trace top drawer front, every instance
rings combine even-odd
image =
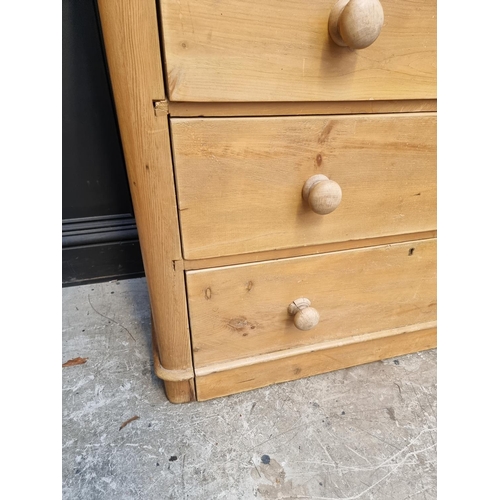
[[[319,101],[423,99],[436,97],[436,0],[416,0],[410,1],[382,0],[385,20],[380,36],[370,47],[355,51],[337,46],[330,38],[328,32],[328,17],[335,0],[196,0],[161,0],[164,44],[168,77],[169,98],[174,101],[210,102],[215,101]]]

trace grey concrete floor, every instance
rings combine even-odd
[[[169,403],[164,394],[162,383],[155,377],[152,366],[149,303],[145,279],[136,279],[63,289],[63,362],[79,357],[88,358],[85,364],[62,368],[63,412],[63,499],[203,499],[261,499],[428,500],[436,498],[436,351],[428,351],[265,388],[208,402],[177,405]],[[123,423],[135,416],[139,417],[120,429]]]

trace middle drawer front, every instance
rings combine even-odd
[[[197,368],[304,346],[313,346],[326,342],[369,333],[392,330],[411,325],[423,325],[436,320],[436,239],[417,241],[266,262],[187,272],[186,278],[194,360]],[[289,304],[304,296],[319,313],[319,321],[315,327],[307,331],[297,329],[288,310]]]
[[[434,230],[436,226],[436,113],[403,113],[402,114],[296,117],[172,119],[172,138],[184,256],[188,260],[232,255]],[[327,215],[317,215],[302,198],[302,188],[307,179],[320,173],[337,183],[343,192],[339,207]]]

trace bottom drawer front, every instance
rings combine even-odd
[[[186,275],[195,369],[276,352],[314,345],[369,333],[401,328],[407,325],[428,324],[436,319],[436,239],[412,242],[251,264],[189,272]],[[300,331],[294,324],[293,318],[288,312],[288,305],[300,297],[306,297],[319,314],[319,323],[309,331]]]

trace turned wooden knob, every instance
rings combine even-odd
[[[329,15],[328,27],[329,33],[334,42],[340,46],[347,46],[353,49],[362,49],[367,47],[373,43],[380,34],[384,21],[384,14],[382,6],[378,0],[337,0]]]
[[[336,182],[321,174],[316,174],[318,175],[311,176],[304,184],[302,192],[303,199],[306,200],[313,211],[318,214],[324,215],[333,212],[340,204],[342,197],[342,191],[340,187]]]
[[[299,298],[292,302],[288,307],[288,314],[294,316],[294,324],[299,330],[306,331],[315,327],[319,321],[319,312],[311,306],[311,302],[306,298]]]

